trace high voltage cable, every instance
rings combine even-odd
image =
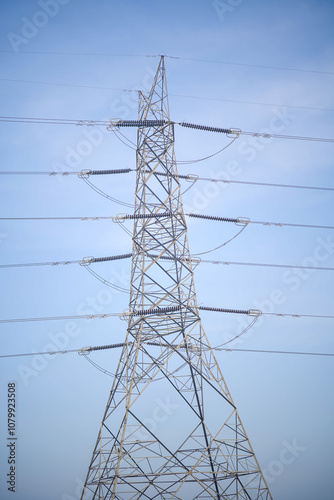
[[[116,317],[121,315],[118,313],[106,313],[104,314],[81,315],[63,316],[46,317],[28,318],[3,319],[0,319],[0,323],[6,323],[27,322],[38,322],[49,321],[62,320],[85,319],[103,319],[111,317]]]
[[[279,107],[299,109],[327,111],[334,111],[334,108],[324,108],[307,106],[295,105],[290,105],[274,103],[267,103],[261,102],[247,101],[227,99],[216,98],[203,96],[195,96],[180,94],[175,94],[169,93],[169,96],[185,98],[203,100],[215,101],[220,102],[224,102],[242,104],[247,104],[260,106]]]
[[[98,125],[99,126],[106,126],[111,125],[111,121],[103,120],[69,119],[46,118],[34,117],[8,117],[0,116],[0,122],[19,123],[49,124],[71,125],[94,126]]]
[[[237,224],[245,225],[250,224],[256,224],[268,226],[283,227],[294,227],[309,228],[328,229],[333,230],[334,226],[328,226],[316,225],[293,223],[278,222],[258,221],[253,221],[247,218],[240,217],[235,219],[216,216],[212,216],[201,214],[189,213],[184,215],[186,215],[190,217],[201,218],[208,220],[228,222],[233,222]]]
[[[309,266],[296,265],[280,264],[262,263],[244,262],[234,262],[214,260],[204,260],[204,259],[199,262],[202,263],[208,263],[218,265],[231,265],[250,266],[261,267],[284,268],[296,269],[309,270],[317,270],[330,271],[334,271],[334,268],[319,267]]]
[[[328,315],[320,315],[304,314],[284,313],[278,313],[262,312],[262,315],[267,315],[279,317],[291,317],[298,318],[302,317],[309,318],[314,318],[333,319],[334,317],[334,316]]]
[[[82,217],[70,216],[68,217],[30,217],[26,218],[22,217],[12,218],[0,218],[0,220],[16,221],[31,220],[31,221],[36,220],[79,220],[84,221],[88,220],[92,221],[101,220],[109,220],[115,218],[111,216],[102,216]]]
[[[122,174],[131,172],[136,170],[129,168],[124,169],[94,170],[84,170],[73,172],[67,171],[65,172],[61,171],[57,172],[53,171],[39,171],[41,172],[35,171],[6,171],[0,172],[0,175],[46,175],[50,177],[60,175],[64,176],[73,175],[80,176],[101,175]]]
[[[1,263],[0,268],[15,268],[28,267],[49,266],[67,265],[74,264],[78,264],[82,262],[79,260],[74,260],[72,261],[59,261],[49,262],[29,263],[25,263],[19,264],[21,263],[15,264],[2,264]]]
[[[74,52],[70,52],[38,51],[20,51],[15,54],[28,54],[51,55],[57,55],[80,56],[97,56],[120,57],[142,57],[146,58],[150,57],[153,58],[162,56],[158,55],[154,55],[136,54],[125,54],[103,53],[90,53]],[[0,53],[8,53],[12,54],[15,52],[8,50],[0,50]]]
[[[103,90],[109,90],[125,92],[132,92],[132,90],[118,88],[99,86],[86,85],[74,84],[68,84],[60,83],[46,82],[38,81],[24,80],[12,79],[4,78],[0,78],[0,81],[4,81],[22,83],[26,83],[43,85],[56,86],[68,87],[81,88],[85,88]]]
[[[81,172],[49,172],[43,171],[39,172],[35,171],[26,171],[28,172],[22,171],[2,171],[4,172],[0,172],[0,175],[45,175],[52,176],[61,175],[65,176],[72,175],[80,175]]]
[[[304,224],[284,223],[271,222],[259,221],[254,221],[250,220],[249,223],[252,224],[256,224],[268,226],[285,227],[294,227],[309,228],[328,229],[333,230],[334,226],[328,226],[314,225]]]
[[[113,202],[126,207],[129,208],[134,209],[136,205],[129,203],[125,202],[121,200],[115,198],[106,193],[100,189],[90,181],[87,177],[88,176],[81,176],[82,180],[92,189],[98,194]]]
[[[4,122],[27,123],[52,124],[87,126],[105,126],[117,128],[118,127],[148,127],[168,125],[177,123],[172,121],[158,120],[126,120],[115,118],[117,119],[103,120],[77,119],[49,118],[37,117],[22,117],[4,116],[0,116],[0,121]]]
[[[10,264],[6,264],[0,265],[0,268],[17,267],[43,266],[56,266],[61,265],[80,264],[84,266],[91,265],[89,264],[118,260],[127,259],[132,257],[132,253],[127,253],[129,254],[125,254],[105,257],[96,258],[92,257],[79,260],[73,260],[46,262],[36,263]]]
[[[334,229],[334,226],[311,225],[307,224],[300,224],[280,222],[257,221],[253,221],[247,218],[240,217],[235,219],[216,216],[205,215],[203,214],[188,213],[184,215],[191,217],[200,218],[208,220],[228,222],[233,222],[237,224],[245,225],[250,224],[256,224],[268,226],[282,227],[286,226],[287,227],[297,227],[308,228],[329,229]]]
[[[124,313],[111,313],[84,315],[61,316],[26,318],[22,318],[0,319],[0,324],[16,323],[37,322],[61,320],[86,319],[104,319],[112,317],[118,317],[127,318],[130,316],[139,316],[147,314],[151,314],[149,310],[144,310],[142,311],[136,311]],[[292,313],[277,313],[263,312],[259,310],[237,310],[217,308],[212,308],[201,306],[197,309],[213,312],[241,314],[245,314],[251,316],[269,315],[278,317],[307,318],[330,319],[334,319],[333,315],[298,314]],[[168,314],[173,312],[177,309],[178,311],[178,306],[174,307],[166,308],[167,313],[162,309],[157,309],[152,314],[159,316],[166,313]]]
[[[325,108],[309,106],[293,105],[282,104],[272,103],[267,103],[250,101],[246,101],[227,99],[216,98],[204,96],[195,96],[179,94],[174,94],[170,93],[169,95],[173,97],[177,97],[193,99],[235,103],[240,104],[247,104],[260,106],[273,107],[279,107],[312,110],[329,111],[334,111],[334,108]],[[0,78],[0,81],[4,81],[20,83],[24,83],[54,86],[81,88],[104,90],[108,90],[124,92],[139,92],[135,89],[129,89],[90,85],[70,84],[51,82],[36,81],[2,78]]]
[[[320,356],[324,356],[333,357],[334,353],[323,353],[309,352],[287,351],[273,350],[251,349],[246,349],[224,348],[220,348],[216,350],[218,350],[230,352],[248,352],[261,353],[280,354],[301,355]]]
[[[246,181],[222,179],[210,177],[200,177],[195,174],[178,174],[179,178],[194,182],[201,181],[206,181],[215,183],[219,182],[227,184],[233,184],[252,185],[268,187],[293,188],[297,189],[314,190],[334,191],[334,188],[330,187],[311,186],[284,184],[252,181]],[[74,175],[78,176],[102,175],[117,174],[135,172],[135,169],[127,168],[129,169],[105,170],[100,170],[96,171],[92,170],[85,170],[78,172],[64,172],[44,171],[40,172],[32,171],[0,171],[0,175],[46,175],[51,177],[59,175],[62,176]],[[168,174],[164,172],[155,172],[155,175],[167,176]]]
[[[166,55],[165,57],[173,59],[186,60],[198,62],[203,62],[210,63],[221,64],[246,67],[251,67],[265,69],[270,69],[286,71],[299,72],[312,73],[323,74],[334,75],[334,72],[323,71],[317,70],[311,70],[294,68],[290,68],[274,66],[263,65],[259,65],[244,63],[239,63],[231,62],[216,60],[212,60],[193,58],[180,57],[174,56],[170,56]]]
[[[87,354],[94,351],[101,350],[105,350],[124,346],[124,343],[117,343],[119,344],[114,344],[103,346],[89,347],[85,347],[78,349],[71,349],[54,351],[40,352],[26,353],[14,354],[0,355],[0,358],[21,357],[26,356],[46,355],[66,354],[70,353],[77,352],[81,354]]]
[[[252,136],[254,137],[275,138],[288,139],[295,140],[299,140],[313,142],[322,142],[333,143],[334,139],[330,138],[308,137],[310,136],[299,136],[282,134],[264,133],[252,132],[246,131],[242,131],[241,130],[240,135]]]
[[[193,164],[201,162],[211,158],[219,154],[225,150],[234,143],[234,142],[238,137],[236,134],[229,143],[222,148],[215,152],[211,154],[204,157],[198,159],[186,160],[178,160],[178,164],[186,165],[189,164]]]
[[[120,216],[86,216],[46,217],[6,217],[0,218],[3,221],[29,221],[52,220],[72,220],[89,221],[108,220],[112,220],[115,222],[120,222],[133,219],[143,219],[158,218],[171,217],[175,214],[171,212],[160,212],[162,213],[144,214],[128,214]],[[194,218],[199,218],[213,221],[234,223],[240,225],[256,224],[259,225],[279,227],[294,227],[307,228],[326,229],[333,230],[334,226],[317,225],[293,223],[265,221],[253,221],[247,218],[242,217],[236,218],[231,218],[192,213],[185,213],[184,215]]]
[[[114,344],[102,346],[89,347],[85,347],[77,349],[73,349],[53,351],[25,353],[15,354],[8,354],[0,355],[0,358],[8,358],[21,357],[43,355],[50,355],[63,354],[74,353],[74,352],[85,355],[89,354],[90,352],[99,351],[117,348],[126,345],[125,343],[117,343],[119,344]],[[259,353],[282,354],[298,355],[317,356],[321,356],[334,357],[334,353],[324,353],[310,352],[290,351],[272,350],[256,349],[224,348],[218,348],[212,347],[212,350],[216,350],[230,352],[250,352]],[[172,345],[170,346],[167,344],[162,347],[178,347]],[[145,343],[150,345],[154,343]]]
[[[236,138],[242,135],[257,137],[286,139],[316,142],[334,143],[334,139],[330,138],[315,137],[268,133],[244,131],[240,129],[232,128],[227,129],[225,128],[201,125],[184,122],[170,122],[155,120],[140,121],[136,120],[87,120],[65,119],[35,118],[29,117],[0,117],[0,122],[13,122],[36,124],[52,124],[84,126],[105,126],[109,128],[126,127],[144,127],[159,126],[171,124],[177,124],[183,127],[207,131],[222,133]]]
[[[285,184],[271,183],[251,181],[246,181],[230,180],[214,178],[200,177],[194,174],[189,174],[187,175],[179,175],[179,178],[183,179],[182,178],[195,181],[199,180],[202,181],[207,181],[215,183],[220,182],[228,184],[235,184],[252,185],[268,187],[293,188],[297,189],[316,190],[334,191],[334,188],[330,187],[321,187],[313,186],[295,185]]]
[[[59,55],[73,56],[114,57],[126,57],[159,58],[163,56],[168,59],[189,61],[228,65],[254,68],[269,69],[284,71],[311,73],[333,75],[334,72],[317,70],[313,70],[298,68],[290,68],[277,66],[263,65],[259,65],[247,63],[240,63],[227,61],[193,58],[163,54],[126,54],[104,53],[93,53],[71,52],[31,51],[22,51],[15,53],[18,54]],[[12,54],[15,52],[8,50],[1,50],[0,53]]]
[[[38,267],[43,266],[50,266],[55,267],[63,265],[79,264],[85,266],[95,263],[131,258],[133,254],[125,254],[116,256],[84,259],[78,260],[53,261],[49,262],[25,263],[3,264],[0,265],[0,269],[9,268]],[[261,267],[284,268],[294,269],[311,270],[334,271],[334,268],[330,267],[319,267],[287,264],[265,263],[243,262],[238,262],[202,259],[193,259],[197,264],[206,263],[217,265],[223,265],[227,266],[229,265],[250,266]],[[174,258],[170,257],[170,261]]]
[[[309,137],[303,136],[298,136],[282,134],[256,132],[244,131],[240,129],[233,128],[227,129],[219,127],[207,126],[196,124],[189,123],[185,122],[180,122],[177,124],[183,127],[206,131],[211,132],[215,132],[224,134],[228,135],[235,134],[236,136],[243,135],[257,137],[272,138],[276,138],[298,140],[308,141],[315,142],[326,142],[330,143],[334,142],[334,139],[330,138]]]

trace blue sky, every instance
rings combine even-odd
[[[1,116],[83,119],[137,118],[137,89],[150,90],[160,53],[181,59],[166,58],[171,119],[251,131],[269,131],[290,135],[333,138],[334,6],[332,1],[175,1],[117,1],[56,0],[49,2],[3,1],[0,6]],[[222,351],[216,354],[275,500],[332,499],[331,482],[334,407],[332,394],[333,358]],[[17,381],[17,499],[77,499],[76,488],[85,477],[112,380],[76,354],[1,359],[1,469],[7,471],[6,383]],[[229,143],[224,136],[176,127],[176,151],[179,173],[232,180],[334,187],[332,143],[241,137],[220,154],[200,163],[181,163],[209,156]],[[333,311],[333,272],[200,264],[195,273],[198,302],[203,305],[244,309],[254,308],[280,313],[331,315]],[[1,171],[68,171],[135,167],[135,153],[104,128],[1,123]],[[0,318],[20,318],[124,311],[129,297],[102,284],[79,265],[0,269],[2,290]],[[82,259],[86,256],[103,256],[131,252],[131,239],[111,221],[0,221],[0,251],[2,264]],[[271,221],[333,226],[333,192],[215,183],[198,180],[184,196],[184,208],[207,214]],[[0,176],[1,217],[108,216],[130,210],[101,197],[74,175],[63,178],[43,176]],[[322,229],[282,228],[251,225],[228,245],[205,257],[214,260],[334,267],[334,231]],[[117,342],[124,338],[126,324],[116,317],[104,320],[1,324],[1,352],[7,354],[52,350],[55,344],[67,349]],[[333,319],[266,317],[231,345],[236,348],[334,353]],[[188,234],[191,253],[208,251],[229,239],[238,231],[234,225],[188,219]],[[203,324],[212,345],[218,345],[245,328],[243,317],[202,313]],[[113,196],[132,204],[135,180],[133,174],[93,180],[98,187]],[[131,261],[121,261],[96,268],[103,277],[127,288]],[[112,373],[117,361],[118,351],[91,354],[93,361]],[[2,477],[0,484],[0,498],[12,498]],[[166,422],[166,432],[181,416],[176,412]],[[125,135],[135,142],[135,131],[128,129]]]

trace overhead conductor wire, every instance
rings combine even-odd
[[[129,214],[114,216],[72,216],[50,217],[1,217],[0,220],[5,221],[24,221],[57,220],[74,220],[87,221],[112,220],[117,223],[133,219],[145,219],[171,217],[176,215],[171,212],[156,212],[158,213],[142,214]],[[220,216],[215,216],[193,213],[185,213],[186,216],[190,217],[222,222],[227,222],[234,223],[238,225],[258,224],[259,225],[279,227],[289,227],[312,228],[333,230],[334,226],[294,223],[266,221],[254,221],[244,217],[233,218]]]
[[[210,177],[201,177],[195,174],[178,174],[179,179],[184,179],[193,182],[202,181],[206,181],[215,183],[234,184],[249,185],[269,187],[289,188],[296,189],[315,190],[334,191],[334,187],[312,186],[285,184],[251,181],[245,181],[225,179]],[[52,177],[57,176],[64,176],[75,175],[81,178],[87,179],[90,175],[105,174],[107,175],[112,174],[136,172],[135,169],[128,168],[126,169],[93,171],[91,170],[83,170],[79,172],[71,172],[61,171],[57,172],[53,171],[0,171],[0,175],[44,175]],[[167,172],[155,172],[155,175],[167,176]]]
[[[1,354],[0,357],[2,359],[7,358],[26,357],[40,355],[54,355],[61,354],[78,353],[82,355],[85,355],[86,359],[89,359],[87,355],[91,352],[118,348],[122,347],[126,344],[124,342],[122,343],[100,346],[90,347],[84,347],[76,349],[60,350],[51,351],[35,352],[12,354]],[[300,355],[313,356],[321,356],[334,357],[334,353],[305,352],[295,351],[272,350],[258,349],[227,348],[222,348],[218,346],[211,348],[214,350],[230,352],[238,352],[280,354]]]
[[[18,117],[0,116],[0,122],[47,124],[59,125],[93,126],[106,126],[108,130],[121,127],[145,127],[162,126],[170,123],[177,124],[183,127],[212,132],[222,133],[234,139],[242,135],[258,137],[297,140],[316,142],[321,142],[334,143],[334,138],[329,138],[306,136],[299,136],[284,134],[267,133],[246,131],[236,128],[226,128],[207,126],[185,122],[177,122],[161,120],[121,120],[117,119],[111,120],[62,119],[52,118],[30,117]]]
[[[0,319],[0,324],[13,323],[38,322],[60,320],[83,319],[104,319],[112,317],[121,317],[126,319],[130,315],[136,316],[151,315],[156,315],[167,314],[163,309],[154,309],[152,310],[139,311],[136,313],[109,313],[85,315],[56,316],[48,317],[13,318],[9,319]],[[230,309],[214,308],[205,308],[199,305],[198,309],[210,311],[237,314],[245,314],[254,317],[254,316],[267,315],[279,317],[305,318],[334,319],[334,315],[305,314],[291,313],[275,313],[263,312],[259,310],[253,310],[251,309],[247,311]]]
[[[37,267],[42,266],[50,266],[55,267],[63,265],[79,264],[86,267],[91,264],[110,260],[114,260],[131,258],[132,254],[122,254],[124,255],[99,258],[95,259],[94,257],[77,260],[55,261],[46,262],[24,263],[0,264],[0,269],[11,268]],[[266,263],[242,262],[225,261],[217,260],[195,259],[195,262],[199,264],[206,263],[217,265],[223,265],[227,266],[230,265],[253,266],[265,267],[298,269],[311,270],[334,271],[334,267],[325,267],[309,266],[288,264]],[[156,258],[158,256],[152,256],[152,258]],[[225,241],[224,245],[228,243]]]

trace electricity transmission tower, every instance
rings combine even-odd
[[[83,499],[210,499],[272,499],[258,463],[201,323],[196,299],[192,263],[188,246],[187,231],[174,152],[174,124],[170,122],[164,60],[162,56],[149,96],[139,95],[135,201],[133,236],[132,265],[127,332],[81,497]]]

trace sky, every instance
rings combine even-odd
[[[107,1],[68,0],[2,1],[0,6],[1,116],[100,120],[137,118],[137,91],[149,92],[160,56],[165,55],[171,120],[247,131],[333,139],[334,5],[332,1],[179,0]],[[88,468],[119,354],[114,350],[90,354],[90,358],[101,370],[76,353],[0,358],[1,390],[0,445],[0,498],[22,500],[76,500]],[[332,499],[333,436],[333,357],[217,350],[217,358],[275,500]],[[198,180],[194,183],[183,182],[185,212],[281,223],[333,226],[333,191],[287,188],[237,183],[250,182],[334,188],[333,143],[244,136],[234,141],[222,135],[175,126],[175,148],[179,174],[235,181],[227,183]],[[202,262],[194,271],[198,303],[206,306],[319,316],[333,315],[334,234],[331,229],[250,225],[228,244],[201,258],[215,261],[324,267],[329,270],[225,265]],[[1,122],[1,172],[76,172],[86,169],[135,168],[135,151],[105,128]],[[108,287],[77,264],[55,266],[0,268],[1,290],[0,319],[49,317],[121,312],[128,308],[128,294]],[[131,252],[131,238],[110,220],[0,221],[0,264],[69,261]],[[60,176],[0,175],[1,218],[22,217],[112,216],[132,210],[98,194],[76,175]],[[1,354],[35,353],[122,342],[127,325],[116,316],[107,319],[1,323]],[[334,353],[333,318],[263,316],[246,333],[227,345],[232,349],[265,350]],[[206,252],[233,238],[240,229],[233,224],[187,218],[190,252]],[[247,317],[202,311],[203,324],[212,346],[217,346],[240,334],[250,321]],[[16,387],[16,493],[8,492],[7,387],[14,382]],[[130,174],[90,179],[105,194],[131,204],[134,198],[135,176]],[[122,260],[93,268],[102,278],[128,290],[131,260]],[[166,422],[166,431],[183,417],[176,411]],[[125,129],[126,138],[136,142],[135,130]]]

